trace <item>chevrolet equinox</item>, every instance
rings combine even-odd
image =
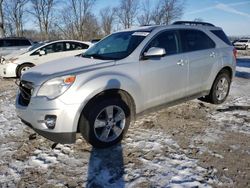
[[[16,103],[17,114],[23,122],[32,128],[41,135],[57,143],[75,143],[76,133],[81,133],[84,138],[95,147],[107,147],[113,145],[122,140],[129,126],[134,120],[135,115],[161,106],[177,104],[187,100],[198,98],[214,104],[219,104],[225,101],[229,93],[230,85],[235,73],[236,52],[222,29],[209,23],[199,22],[188,22],[180,21],[168,26],[148,26],[116,32],[103,39],[81,55],[47,63],[34,67],[23,74],[20,80]]]

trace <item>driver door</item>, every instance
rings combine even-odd
[[[55,42],[57,43],[53,43],[39,49],[30,56],[33,56],[32,61],[33,63],[37,65],[40,64],[51,61],[62,58],[66,55],[64,55],[65,49],[65,43],[63,42]],[[39,53],[40,51],[44,51],[45,53],[44,55],[40,55]]]
[[[187,61],[185,55],[180,53],[179,37],[177,31],[172,30],[170,31],[164,31],[158,34],[148,45],[143,52],[147,52],[150,48],[155,47],[160,48],[164,48],[166,52],[166,55],[162,57],[158,57],[146,58],[145,60],[141,60],[140,65],[141,70],[141,74],[143,85],[144,94],[145,108],[148,108],[173,101],[184,97],[186,93],[187,84],[188,78],[188,66]]]

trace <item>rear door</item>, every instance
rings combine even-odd
[[[179,31],[182,45],[182,50],[185,54],[188,60],[188,75],[187,94],[188,96],[199,93],[204,91],[209,80],[210,75],[211,75],[213,70],[217,70],[218,62],[218,57],[219,55],[215,48],[215,44],[212,39],[208,38],[210,37],[202,31],[193,29],[184,29]]]
[[[151,47],[155,47],[164,48],[167,54],[163,57],[151,58],[145,60],[141,60],[140,63],[142,79],[143,84],[142,85],[144,91],[144,95],[145,107],[147,108],[170,102],[184,97],[186,92],[186,88],[188,75],[188,68],[184,54],[180,54],[180,49],[177,31],[173,30],[168,30],[160,33],[148,44],[143,53],[148,51]]]

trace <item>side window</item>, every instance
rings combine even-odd
[[[145,50],[146,51],[148,51],[149,48],[155,47],[164,48],[166,52],[167,55],[177,54],[179,52],[178,47],[178,40],[177,35],[175,31],[164,31],[155,37],[149,44]]]
[[[7,47],[19,46],[18,45],[18,40],[8,40],[10,39],[3,41],[5,42],[4,46]]]
[[[66,42],[66,43],[65,47],[66,51],[77,50],[87,49],[89,46],[85,44],[74,42]]]
[[[0,47],[4,47],[4,41],[2,40],[0,40]]]
[[[225,33],[221,30],[212,30],[210,31],[214,34],[227,44],[231,46],[232,46],[231,42],[230,41],[227,37]]]
[[[60,52],[64,51],[64,43],[62,42],[57,42],[59,43],[54,43],[46,46],[39,50],[44,50],[46,54],[58,52]]]
[[[56,43],[50,44],[46,46],[39,49],[30,55],[39,55],[39,51],[45,51],[46,54],[54,53],[59,52],[65,51],[64,42],[60,42]]]
[[[196,30],[180,30],[181,41],[182,43],[184,53],[185,52],[187,52],[201,50],[213,48],[215,47],[215,44],[204,32]]]
[[[30,41],[26,40],[19,40],[18,46],[27,46],[31,45]]]

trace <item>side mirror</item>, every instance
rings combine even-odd
[[[166,52],[164,48],[152,47],[146,52],[145,51],[143,55],[144,59],[147,58],[145,59],[152,57],[162,57],[166,55]]]
[[[44,50],[40,50],[39,53],[40,57],[41,56],[46,54]]]

